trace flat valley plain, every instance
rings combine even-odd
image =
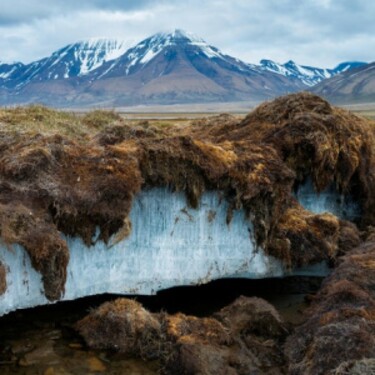
[[[361,116],[375,120],[375,102],[373,103],[366,103],[360,104],[344,105],[342,106],[343,108],[353,112]]]
[[[240,118],[245,116],[261,103],[259,102],[234,102],[232,103],[193,104],[153,106],[140,106],[124,108],[125,107],[116,108],[115,111],[119,113],[124,117],[130,120],[164,120],[169,121],[173,120],[178,121],[196,119],[227,113]],[[371,103],[337,105],[358,115],[375,120],[375,102]]]
[[[240,120],[256,108],[259,103],[251,102],[234,102],[228,103],[192,104],[160,106],[142,106],[117,108],[101,107],[86,109],[76,109],[68,108],[54,110],[40,105],[0,108],[0,130],[6,131],[48,134],[57,134],[69,136],[73,136],[75,139],[96,134],[107,126],[119,123],[125,123],[131,126],[155,126],[167,129],[174,126],[188,126],[193,123],[204,125],[206,119],[212,117],[231,116]],[[375,120],[375,103],[343,105],[341,107],[368,119]]]

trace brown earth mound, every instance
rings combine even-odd
[[[114,350],[133,355],[138,355],[144,358],[151,359],[156,356],[159,350],[159,346],[158,342],[161,334],[161,324],[156,316],[155,317],[135,301],[127,299],[118,299],[112,302],[105,303],[91,313],[77,325],[81,334],[85,339],[88,346],[98,349]]]
[[[206,318],[199,318],[182,314],[171,315],[165,314],[151,314],[143,309],[141,305],[131,300],[121,299],[106,303],[77,323],[77,329],[90,347],[98,349],[109,348],[115,349],[123,353],[140,356],[146,359],[159,358],[161,365],[161,373],[166,374],[189,374],[216,375],[238,374],[242,375],[255,374],[282,374],[285,363],[281,347],[287,333],[287,328],[275,309],[265,301],[258,298],[241,297],[216,315],[219,320],[212,317]]]
[[[373,374],[375,368],[374,364],[375,352],[375,243],[373,240],[365,243],[340,259],[340,263],[330,276],[326,279],[322,288],[315,298],[307,314],[307,319],[286,342],[286,351],[290,364],[289,369],[291,374],[317,375],[322,374]]]
[[[242,121],[223,116],[184,127],[159,128],[146,123],[133,127],[123,123],[119,117],[112,115],[115,126],[106,128],[97,134],[74,140],[67,136],[17,133],[2,123],[0,135],[0,236],[7,244],[20,243],[29,252],[34,268],[42,273],[46,297],[52,300],[59,299],[64,290],[69,251],[59,232],[80,237],[90,246],[96,228],[100,227],[101,239],[106,241],[117,232],[124,236],[129,233],[131,226],[128,217],[134,195],[143,187],[164,186],[185,192],[189,205],[198,207],[201,194],[206,190],[220,190],[230,204],[227,220],[230,221],[233,210],[243,208],[254,225],[256,241],[267,252],[281,259],[290,267],[334,259],[338,252],[338,245],[344,243],[356,244],[358,234],[355,229],[348,230],[348,225],[329,214],[315,215],[303,209],[293,197],[292,188],[310,175],[318,192],[333,182],[340,192],[353,194],[363,209],[363,224],[374,224],[374,158],[372,152],[374,144],[373,130],[367,121],[342,110],[331,107],[328,103],[314,95],[305,93],[286,96],[260,106]],[[90,116],[86,126],[99,127],[107,118],[102,116],[98,124]]]
[[[275,337],[282,337],[286,335],[287,331],[284,326],[282,319],[275,308],[263,299],[254,297],[252,298],[241,296],[231,304],[214,314],[214,317],[220,321],[226,326],[230,328],[233,333],[241,336],[254,334],[265,339]]]

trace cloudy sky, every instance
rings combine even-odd
[[[375,1],[371,0],[152,0],[2,0],[0,6],[0,61],[21,61],[26,63],[46,56],[67,44],[92,37],[107,37],[124,39],[131,45],[157,32],[180,28],[198,35],[224,52],[248,62],[257,63],[263,58],[267,58],[282,62],[292,59],[298,63],[326,67],[333,67],[339,62],[348,60],[375,61]]]

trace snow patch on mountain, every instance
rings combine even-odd
[[[67,69],[64,76],[66,78],[72,76],[70,67],[77,66],[78,70],[77,76],[81,76],[85,75],[99,67],[105,62],[116,59],[125,53],[129,47],[126,41],[114,39],[92,38],[91,39],[70,45],[56,52],[57,59],[52,66],[61,61],[66,60],[66,56],[70,56],[70,61],[66,63]]]
[[[5,81],[12,78],[17,71],[24,66],[22,63],[16,62],[10,63],[0,62],[0,79],[1,81]]]
[[[5,79],[9,78],[12,74],[13,73],[16,71],[17,67],[18,66],[14,66],[9,70],[7,70],[0,73],[0,78]]]

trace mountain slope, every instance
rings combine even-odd
[[[4,63],[0,62],[0,88],[6,88],[8,87],[8,83],[11,83],[10,86],[12,86],[12,82],[14,82],[15,78],[18,76],[19,72],[23,70],[25,66],[25,65],[19,62],[13,63]]]
[[[368,102],[375,102],[375,61],[373,63],[347,71],[332,78],[322,82],[310,90],[317,94],[325,97],[331,101],[339,103]]]

